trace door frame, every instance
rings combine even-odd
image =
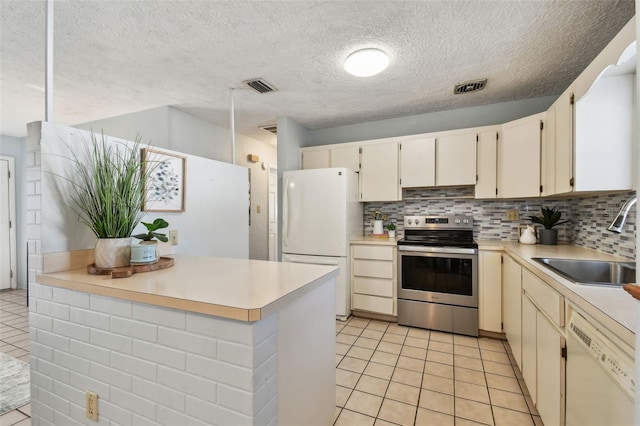
[[[0,161],[7,161],[9,173],[8,184],[9,210],[9,217],[11,225],[9,229],[10,259],[11,276],[10,281],[10,289],[17,289],[17,253],[16,230],[17,226],[16,207],[15,157],[0,156]]]
[[[278,227],[278,182],[277,167],[268,163],[267,168],[268,177],[267,182],[267,256],[267,260],[272,261],[278,261],[279,252],[278,241],[279,232]],[[275,242],[273,252],[272,251],[269,237],[271,220],[269,220],[271,213],[271,206],[273,206],[273,210],[275,231]],[[275,189],[273,200],[271,200],[271,186],[274,185]]]

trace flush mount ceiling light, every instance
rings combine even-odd
[[[389,65],[389,59],[386,53],[379,49],[370,48],[359,50],[354,52],[348,56],[344,64],[344,69],[349,73],[355,76],[362,77],[366,77],[375,75],[383,71]]]

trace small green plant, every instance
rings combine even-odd
[[[396,230],[396,225],[392,223],[390,223],[386,225],[387,230],[392,231]]]
[[[139,239],[146,241],[150,241],[156,238],[163,242],[168,242],[168,238],[167,238],[165,233],[154,232],[160,229],[166,228],[170,225],[165,220],[161,218],[157,218],[151,223],[141,222],[147,229],[149,233],[143,233],[132,236]]]
[[[547,208],[549,207],[541,207],[542,216],[529,216],[529,218],[532,222],[540,224],[546,229],[551,229],[555,226],[563,224],[568,222],[568,220],[561,220],[562,213],[558,209],[557,207]]]

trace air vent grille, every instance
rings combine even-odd
[[[260,93],[265,93],[272,92],[278,90],[274,86],[264,80],[260,78],[254,78],[256,79],[246,80],[245,83],[250,87]]]
[[[488,79],[481,79],[479,80],[475,80],[462,83],[456,84],[454,88],[454,94],[459,94],[468,93],[481,90],[485,88]]]
[[[277,125],[273,124],[273,125],[260,126],[259,128],[265,130],[269,132],[277,135]]]

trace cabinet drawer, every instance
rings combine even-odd
[[[353,258],[359,258],[381,260],[387,260],[392,261],[394,258],[394,247],[392,246],[359,245],[353,245]]]
[[[564,327],[564,297],[562,296],[528,270],[523,268],[522,275],[522,282],[523,290],[527,293],[529,297],[545,315],[549,317],[554,323],[560,327]]]
[[[353,262],[353,275],[357,276],[372,277],[392,279],[394,275],[393,266],[393,262],[370,260],[355,259]]]
[[[386,298],[375,296],[357,294],[353,294],[353,304],[352,308],[358,310],[363,310],[378,313],[390,315],[394,315],[393,308],[393,298]]]
[[[353,286],[353,292],[366,295],[370,295],[386,297],[393,297],[393,282],[391,279],[387,279],[363,277],[354,277],[352,282]]]

